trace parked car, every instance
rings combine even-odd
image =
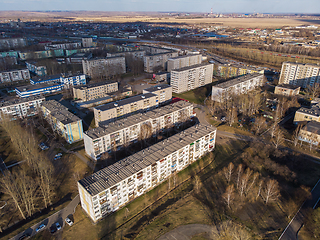
[[[61,230],[61,224],[60,226],[59,222],[56,222],[55,224],[56,228],[58,231]]]
[[[46,224],[42,223],[44,224],[39,225],[39,226],[36,230],[36,232],[38,232],[42,230],[46,227]]]
[[[23,235],[19,237],[19,240],[23,240],[29,238],[30,236],[30,234],[28,233],[27,233],[23,234]]]
[[[62,157],[62,153],[59,153],[55,155],[54,160],[60,159]]]
[[[39,144],[39,146],[41,150],[45,150],[49,149],[49,147],[45,145],[46,144],[42,142],[42,143]]]
[[[71,220],[67,217],[65,220],[68,225],[71,226],[73,225],[73,221]]]

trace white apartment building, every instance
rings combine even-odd
[[[149,191],[175,173],[180,171],[214,149],[216,136],[216,128],[210,125],[196,125],[147,148],[115,163],[79,181],[78,182],[78,189],[82,208],[89,216],[94,223],[111,213],[116,211],[124,206],[134,199]]]
[[[30,78],[30,74],[28,69],[23,69],[19,70],[15,70],[5,71],[0,72],[0,83],[13,82],[18,81],[22,81],[29,80]]]
[[[311,86],[315,83],[320,83],[320,65],[318,64],[306,64],[300,63],[284,62],[282,65],[281,73],[280,75],[279,84],[288,84],[298,86],[305,88],[310,85]]]
[[[86,48],[91,47],[93,47],[94,43],[93,45],[93,39],[91,38],[82,38],[82,47]]]
[[[200,54],[196,54],[192,55],[189,55],[181,56],[173,58],[168,59],[167,67],[167,71],[170,72],[175,69],[179,69],[181,68],[195,65],[203,63],[202,62],[202,55]]]
[[[172,87],[172,91],[175,93],[180,93],[184,92],[203,86],[212,82],[213,72],[213,64],[199,64],[197,65],[191,66],[173,70],[171,72],[171,77],[170,84]]]
[[[99,83],[94,83],[83,86],[78,86],[73,88],[73,93],[74,99],[78,100],[80,99],[83,101],[88,101],[108,96],[107,94],[109,93],[118,91],[118,82],[97,82]]]
[[[102,154],[111,150],[113,146],[119,147],[137,140],[141,132],[141,128],[145,123],[149,126],[152,133],[153,134],[167,127],[172,127],[173,125],[177,125],[190,119],[193,115],[193,104],[184,101],[180,101],[175,103],[143,113],[132,115],[122,119],[109,123],[100,123],[99,127],[90,130],[84,133],[84,144],[86,153],[91,159],[98,160]]]
[[[178,57],[178,52],[165,52],[163,53],[158,53],[144,56],[144,71],[150,73],[160,70],[164,70],[168,67],[167,66],[168,59],[176,57]]]
[[[156,94],[157,95],[159,100],[159,104],[162,104],[171,101],[172,97],[172,86],[171,86],[167,84],[162,84],[153,87],[147,88],[143,90],[143,94],[150,93]]]
[[[263,85],[264,79],[264,74],[255,73],[253,74],[248,74],[238,77],[237,77],[226,82],[221,83],[214,86],[212,86],[212,100],[219,102],[223,102],[225,100],[229,98],[230,94],[238,95],[246,93],[253,90],[258,87]]]
[[[15,99],[7,101],[0,103],[0,119],[2,114],[11,116],[13,120],[20,118],[22,118],[35,115],[37,114],[40,107],[41,103],[45,101],[45,98],[40,96],[31,96],[33,97]]]
[[[11,49],[19,47],[25,47],[27,44],[27,42],[25,38],[6,38],[4,39],[0,39],[0,49]]]
[[[87,60],[82,60],[83,69],[83,73],[92,77],[109,76],[126,73],[125,57],[109,57],[105,58],[99,58]]]
[[[74,49],[81,48],[81,43],[79,42],[74,42],[72,43],[58,43],[52,44],[45,46],[45,50],[49,50],[64,49]]]

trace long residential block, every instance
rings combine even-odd
[[[28,69],[22,69],[20,70],[16,70],[4,71],[0,72],[0,83],[12,82],[21,81],[29,80],[30,78],[30,74]]]
[[[176,69],[171,71],[171,77],[170,84],[172,87],[172,91],[175,93],[180,93],[192,90],[193,89],[203,86],[212,82],[213,72],[213,64],[197,64],[199,65],[188,66],[190,67],[185,67],[180,69]]]
[[[146,93],[148,94],[137,95],[132,97],[109,103],[94,108],[95,125],[99,127],[99,123],[103,121],[110,121],[120,117],[128,115],[132,113],[145,110],[149,110],[151,108],[158,106],[159,102],[159,99],[157,95],[152,93]]]
[[[186,121],[193,116],[193,104],[184,101],[180,101],[175,103],[168,105],[143,113],[137,114],[109,123],[100,123],[99,127],[90,130],[84,133],[84,142],[86,154],[95,160],[99,160],[102,154],[109,151],[114,147],[120,147],[125,144],[129,144],[138,139],[142,131],[147,131],[143,126],[147,127],[152,135],[166,128],[168,128]]]
[[[201,64],[202,62],[202,55],[200,54],[196,54],[192,55],[189,55],[181,56],[173,58],[168,59],[167,70],[169,72],[175,69],[179,69],[185,67],[193,66],[194,65]]]
[[[33,77],[30,81],[30,82],[32,85],[39,84],[45,84],[43,83],[50,84],[55,84],[55,83],[59,84],[63,84],[64,89],[65,88],[69,88],[71,86],[76,86],[85,85],[86,83],[86,76],[83,74],[74,74],[76,75],[70,74],[57,74],[55,75],[51,75],[40,77]]]
[[[29,62],[25,62],[27,67],[29,71],[37,75],[38,76],[46,76],[47,74],[47,70],[46,66],[43,65],[37,62],[31,61],[27,61]]]
[[[83,73],[92,77],[111,76],[119,74],[123,74],[126,73],[125,57],[109,57],[105,58],[99,58],[87,60],[82,60],[83,72]]]
[[[106,97],[108,93],[114,92],[118,91],[118,82],[100,82],[98,83],[94,83],[83,86],[74,87],[73,90],[74,99],[78,100],[79,99],[83,100],[84,101],[88,101],[104,97]]]
[[[156,53],[158,54],[145,55],[144,58],[144,71],[150,73],[160,70],[166,70],[167,66],[168,59],[171,58],[178,57],[178,52],[176,52],[170,51],[172,52]]]
[[[238,95],[246,93],[253,90],[258,87],[263,85],[264,78],[264,74],[254,73],[252,74],[248,74],[238,77],[235,78],[225,82],[212,86],[212,100],[219,102],[222,102],[230,98],[231,95]]]
[[[167,84],[161,84],[163,85],[158,85],[153,87],[147,88],[143,90],[143,94],[150,93],[156,94],[157,95],[159,100],[159,104],[162,104],[171,101],[172,97],[172,86],[171,86]]]
[[[298,86],[305,88],[308,86],[313,86],[314,83],[320,83],[320,65],[318,64],[308,64],[298,63],[288,62],[284,62],[282,65],[281,73],[280,75],[279,84],[288,84]]]
[[[79,141],[83,139],[83,129],[82,120],[78,117],[68,111],[68,109],[55,100],[51,100],[49,101],[43,102],[41,108],[45,118],[54,130],[64,138],[70,144]]]
[[[78,182],[78,189],[82,208],[90,217],[95,222],[111,213],[116,211],[134,199],[149,191],[159,184],[166,180],[176,172],[180,171],[206,154],[214,149],[216,136],[216,127],[205,125],[196,125],[184,131],[132,155],[119,161],[114,164],[99,171],[79,181]]]
[[[40,107],[41,103],[45,101],[45,98],[40,96],[32,96],[34,97],[25,98],[21,98],[7,101],[0,103],[0,112],[1,114],[10,116],[10,118],[14,120],[20,118],[36,115],[40,109]]]
[[[51,85],[43,83],[44,84],[29,85],[17,87],[15,89],[17,95],[22,98],[27,97],[38,95],[46,94],[50,94],[58,92],[63,90],[63,86],[65,85],[60,83],[56,84],[51,84]]]

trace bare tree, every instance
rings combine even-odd
[[[314,83],[312,86],[308,85],[307,90],[306,88],[308,96],[313,99],[319,95],[320,91],[320,84],[318,83]]]
[[[152,135],[152,127],[150,122],[147,122],[140,125],[140,127],[139,137],[138,138],[140,142],[141,140],[141,148],[142,146],[142,141],[146,144],[146,140],[150,138]]]
[[[268,204],[268,202],[277,200],[277,199],[279,196],[280,191],[279,190],[279,186],[277,181],[273,179],[269,179],[266,184],[263,190],[261,195],[263,198],[266,204]]]
[[[234,199],[234,187],[233,185],[229,185],[226,189],[225,193],[222,196],[222,197],[226,203],[229,209],[230,207],[230,206]]]
[[[226,166],[223,170],[225,176],[228,184],[230,183],[232,174],[233,172],[234,166],[232,162],[230,162],[227,168]]]
[[[259,173],[257,172],[255,172],[252,177],[252,178],[251,182],[246,191],[247,193],[251,190],[254,185],[256,181],[259,176]]]
[[[260,195],[261,197],[261,193],[263,182],[263,180],[260,180],[258,184],[258,192],[256,197],[256,201]]]
[[[253,130],[255,131],[256,135],[258,135],[265,129],[266,129],[267,126],[266,121],[264,118],[265,117],[259,116],[261,117],[256,118],[256,120],[253,126]]]
[[[274,139],[273,137],[272,141],[274,144],[277,149],[281,144],[282,144],[284,140],[282,131],[281,129],[277,129],[275,132]]]
[[[241,199],[242,198],[244,193],[245,193],[246,189],[248,185],[249,180],[252,173],[252,170],[248,168],[247,168],[245,173],[241,176],[240,180],[240,184],[239,189]]]
[[[239,188],[240,180],[241,174],[242,176],[243,169],[243,165],[241,164],[239,164],[237,170],[237,190]]]
[[[236,122],[237,122],[238,118],[237,120],[237,116],[238,112],[236,107],[232,107],[231,109],[227,110],[227,115],[226,113],[227,120],[230,126]]]
[[[294,132],[293,137],[294,146],[297,146],[299,140],[299,136],[301,128],[302,128],[302,124],[298,124],[298,125]]]
[[[201,186],[202,185],[200,177],[197,175],[195,175],[194,182],[194,189],[196,193],[197,194],[201,193],[200,192]]]

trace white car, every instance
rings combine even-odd
[[[46,224],[43,224],[39,225],[39,226],[36,230],[36,232],[38,232],[42,230],[46,227]]]
[[[59,222],[56,222],[55,224],[56,228],[58,231],[61,230],[61,224],[60,226]]]
[[[71,226],[73,225],[72,219],[71,221],[68,217],[65,219],[65,220],[68,225]]]

